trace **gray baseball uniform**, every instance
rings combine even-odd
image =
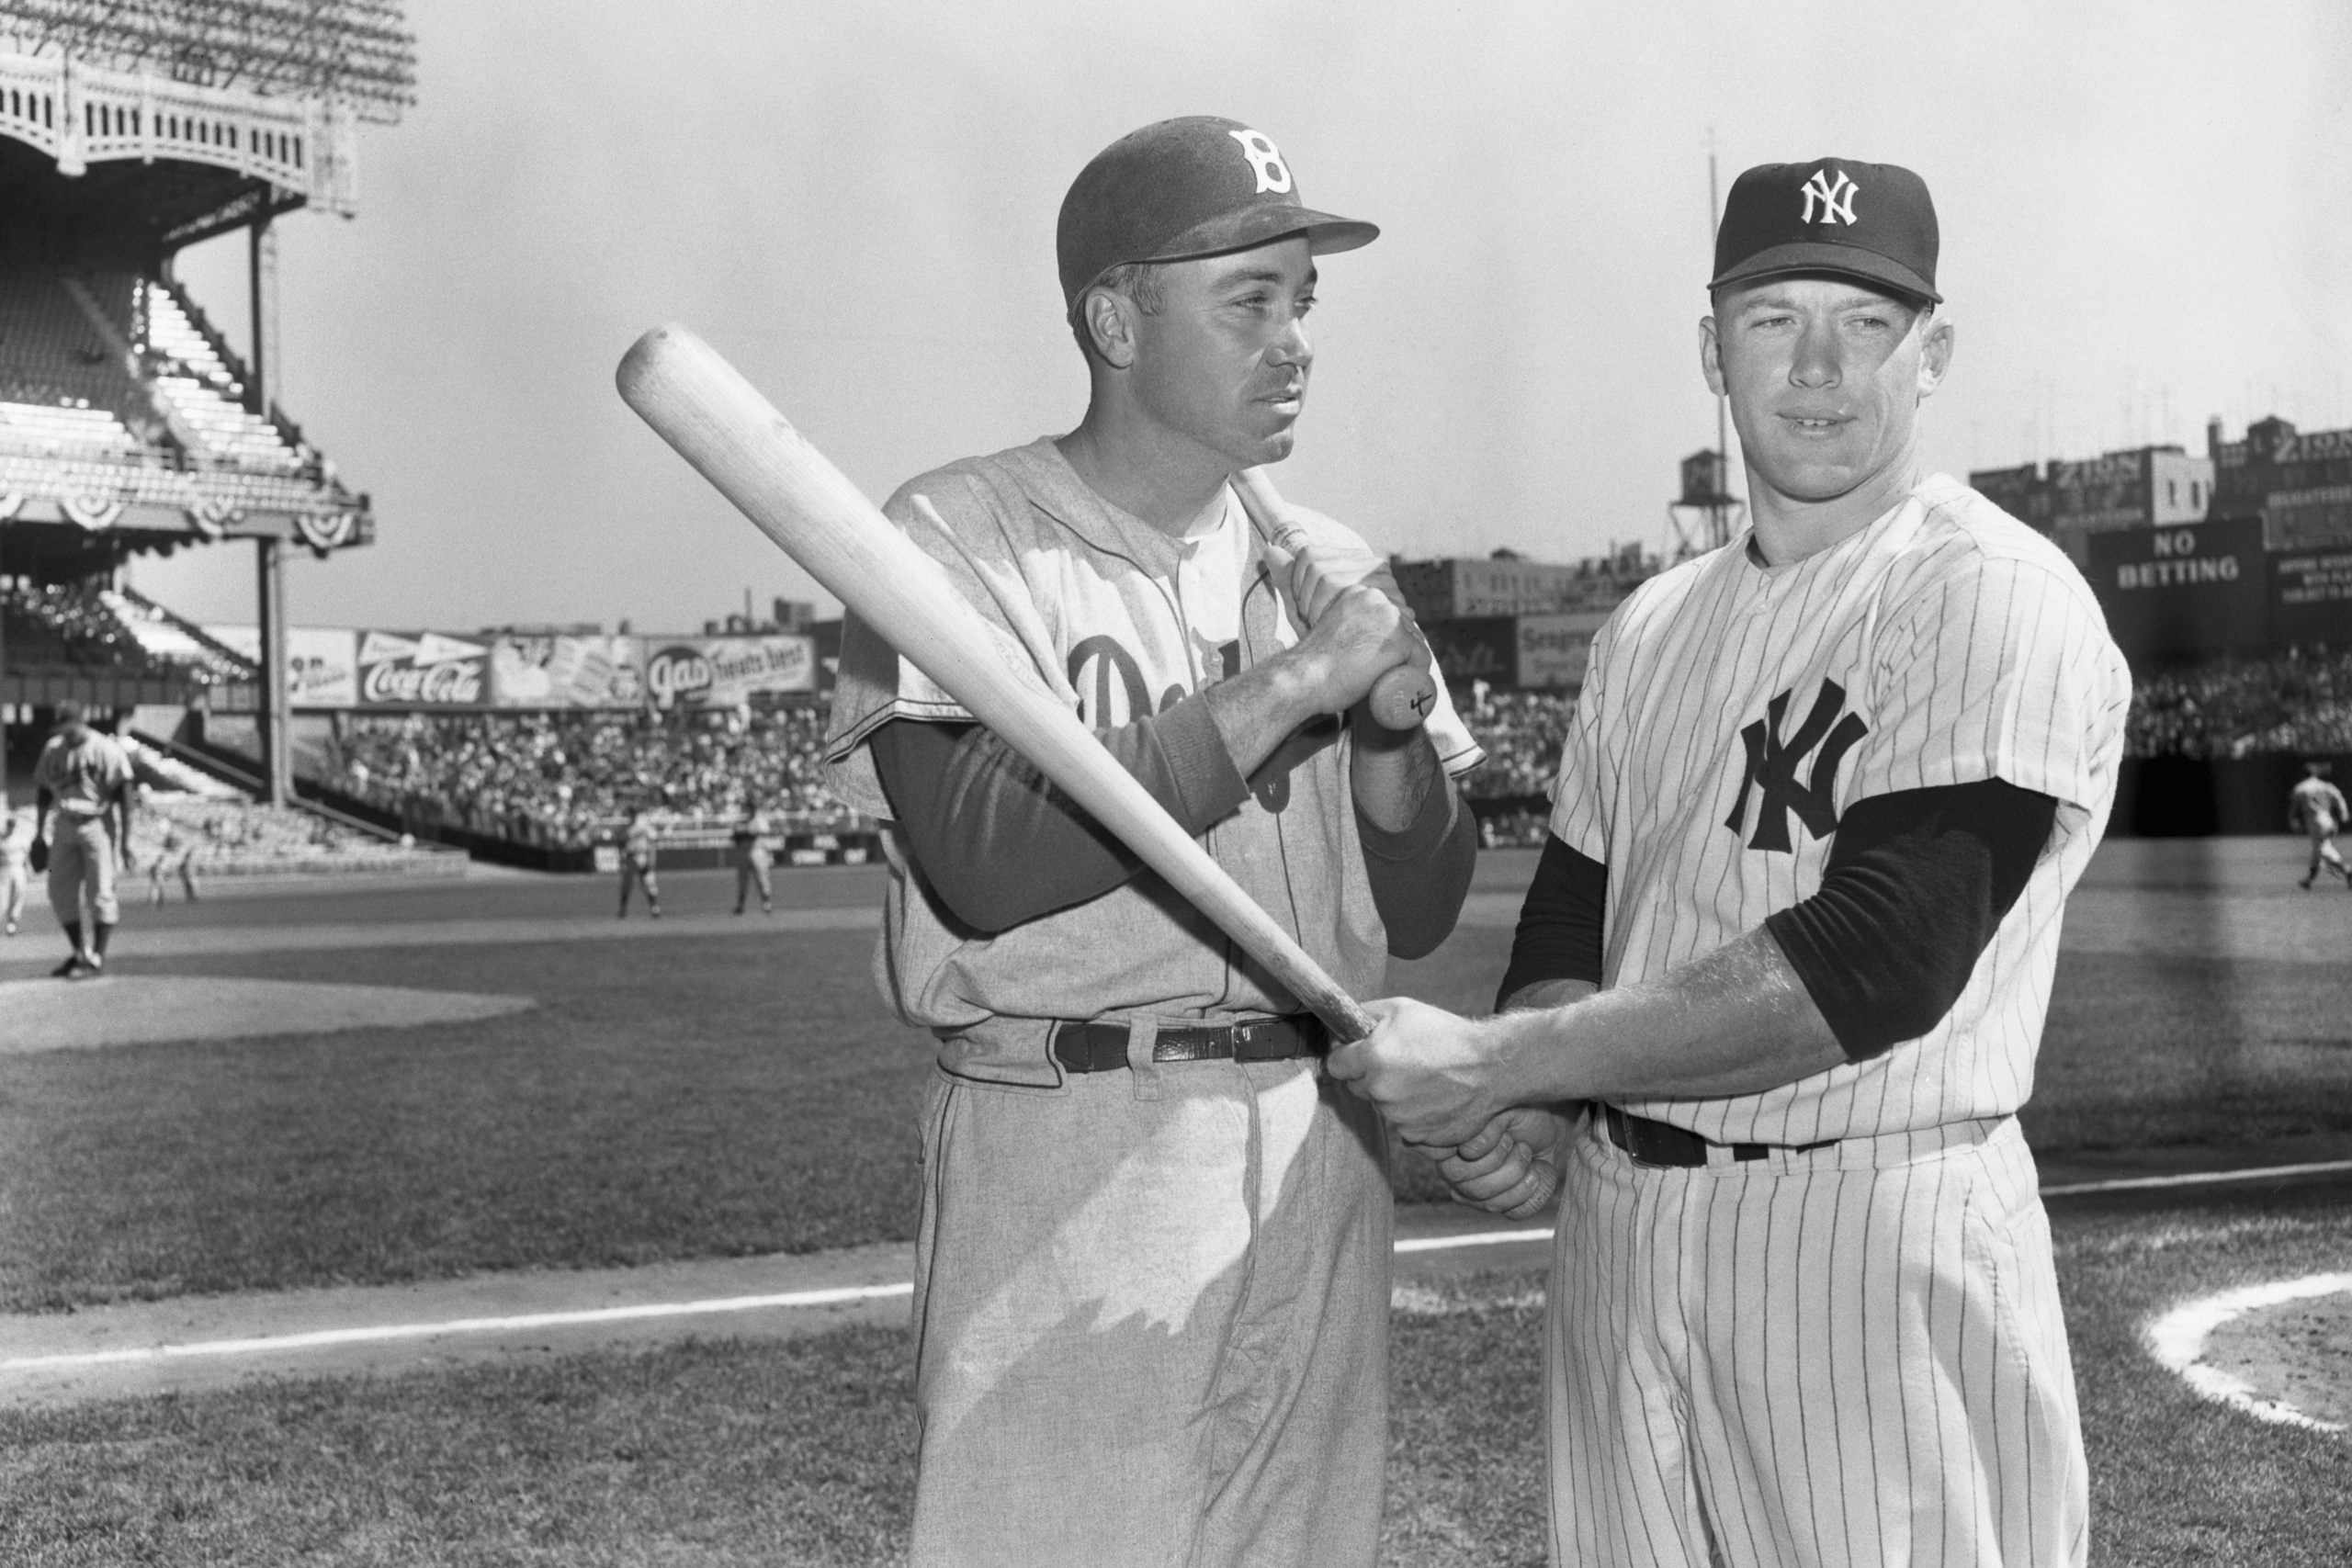
[[[926,1117],[924,1206],[918,1245],[918,1403],[922,1423],[913,1551],[918,1562],[1369,1562],[1375,1551],[1385,1455],[1390,1208],[1383,1134],[1372,1111],[1323,1078],[1315,1059],[1154,1061],[1160,1031],[1295,1013],[1296,1000],[1148,872],[1080,905],[984,934],[944,910],[895,826],[884,838],[891,874],[876,978],[902,1016],[940,1039],[940,1068]],[[1191,537],[1174,537],[1103,502],[1043,440],[922,476],[886,508],[991,625],[1005,665],[1102,731],[1161,711],[1295,642],[1238,502]],[[1205,833],[1208,851],[1342,986],[1363,995],[1383,978],[1388,949],[1354,822],[1346,730],[1328,722],[1304,730],[1251,777],[1249,798]],[[876,817],[894,817],[867,743],[889,721],[972,722],[956,703],[854,622],[845,631],[829,756],[836,792]],[[1056,1030],[1072,1019],[1125,1027],[1127,1071],[1074,1073],[1056,1058]]]

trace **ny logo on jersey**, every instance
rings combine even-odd
[[[1849,226],[1856,222],[1852,201],[1858,189],[1842,170],[1836,171],[1836,183],[1831,183],[1828,170],[1816,170],[1804,187],[1804,208],[1802,221],[1814,222],[1816,197],[1822,209],[1821,222],[1842,222]]]
[[[1835,799],[1837,772],[1846,753],[1868,733],[1868,726],[1855,714],[1841,714],[1847,694],[1835,681],[1826,681],[1811,710],[1794,735],[1782,741],[1782,723],[1794,689],[1770,699],[1766,718],[1752,723],[1740,731],[1747,750],[1747,767],[1733,807],[1724,825],[1736,835],[1743,831],[1751,792],[1761,789],[1755,830],[1747,848],[1763,851],[1791,852],[1788,815],[1792,811],[1815,840],[1826,837],[1838,825]],[[1795,770],[1810,752],[1815,757],[1805,784],[1798,784]]]
[[[1254,130],[1237,130],[1227,132],[1240,145],[1243,155],[1250,164],[1256,176],[1256,193],[1289,193],[1293,187],[1292,176],[1276,147],[1263,133]]]

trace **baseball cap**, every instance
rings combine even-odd
[[[1916,173],[1899,166],[1824,157],[1807,164],[1764,164],[1747,170],[1734,181],[1716,235],[1715,273],[1708,288],[1762,276],[1792,273],[1826,273],[1856,278],[1926,302],[1940,302],[1934,282],[1939,246],[1938,222],[1926,185]]]
[[[1303,232],[1316,254],[1356,249],[1378,236],[1376,226],[1306,208],[1289,166],[1270,138],[1238,121],[1198,115],[1164,120],[1131,132],[1100,152],[1078,175],[1060,207],[1057,236],[1058,269],[1067,307],[1073,307],[1088,287],[1110,268],[1125,263],[1187,259],[1250,249]]]

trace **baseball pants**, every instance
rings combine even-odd
[[[2346,874],[2346,866],[2333,841],[2339,826],[2332,817],[2323,813],[2315,816],[2307,829],[2311,852],[2306,881],[2316,878],[2324,865],[2339,874]]]
[[[2013,1117],[1842,1143],[1688,1169],[1637,1166],[1589,1117],[1566,1160],[1547,1334],[1547,1393],[1555,1562],[1564,1564],[1862,1568],[2082,1564],[2086,1554],[2086,1476],[2068,1349],[2033,1162]]]
[[[1102,1568],[1370,1566],[1376,1557],[1385,1478],[1392,1206],[1377,1117],[1309,1064],[1210,1061],[1073,1076],[1060,1089],[1012,1089],[939,1077],[926,1116],[915,1302],[920,1464],[910,1559],[916,1568],[1060,1564]]]
[[[60,811],[54,816],[48,872],[48,890],[52,908],[61,924],[79,924],[84,918],[81,908],[86,897],[91,920],[109,926],[119,921],[119,912],[116,886],[117,861],[111,835],[104,817],[80,817]]]

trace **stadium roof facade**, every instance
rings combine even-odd
[[[353,134],[356,122],[393,123],[414,98],[415,41],[391,0],[0,0],[0,198],[13,217],[3,243],[16,254],[44,246],[68,263],[148,265],[183,246],[278,211],[307,205],[349,216],[358,202]]]

